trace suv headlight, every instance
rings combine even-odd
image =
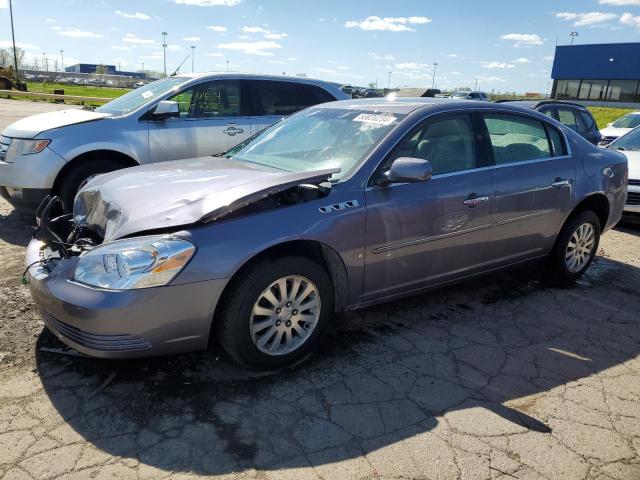
[[[7,153],[7,157],[16,157],[20,155],[34,154],[39,153],[50,144],[51,140],[45,139],[35,139],[31,140],[14,138],[9,146]]]
[[[189,241],[174,237],[164,235],[143,237],[112,242],[95,248],[81,255],[75,269],[74,280],[81,283],[105,289],[135,289],[159,286],[168,284],[188,262],[195,252],[195,246]]]

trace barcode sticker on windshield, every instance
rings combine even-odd
[[[149,91],[145,91],[141,93],[141,96],[145,99],[149,98],[149,97],[153,96],[153,92]]]
[[[391,115],[375,114],[367,114],[363,113],[355,117],[354,121],[370,123],[381,125],[389,125],[395,121],[395,117]]]

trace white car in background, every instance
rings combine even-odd
[[[600,130],[602,137],[602,141],[598,144],[601,146],[606,146],[618,138],[624,135],[640,125],[640,111],[636,111],[623,116],[614,122],[609,124],[606,128]]]
[[[629,214],[640,214],[640,127],[637,127],[611,143],[608,147],[609,149],[616,150],[625,155],[628,161],[628,191],[626,204],[624,209],[624,213]]]

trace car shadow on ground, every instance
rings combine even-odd
[[[22,246],[27,246],[32,235],[35,224],[35,212],[22,211],[14,209],[0,211],[0,240],[13,245]]]
[[[537,264],[414,297],[337,317],[316,355],[289,371],[254,373],[234,366],[218,351],[156,359],[115,362],[56,354],[40,350],[62,346],[46,331],[38,338],[36,366],[48,397],[68,425],[89,442],[109,454],[134,459],[162,470],[212,474],[236,472],[251,468],[273,471],[285,468],[317,466],[373,455],[380,449],[401,442],[409,447],[439,441],[433,433],[443,419],[459,432],[474,435],[502,435],[529,431],[550,432],[548,422],[535,403],[552,389],[622,364],[640,354],[640,299],[630,286],[640,284],[640,268],[598,257],[587,276],[570,289],[547,286]],[[427,458],[421,468],[431,468]]]

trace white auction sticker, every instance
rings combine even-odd
[[[370,123],[381,125],[388,125],[394,122],[396,119],[393,115],[373,114],[368,114],[362,113],[355,117],[354,121]]]
[[[152,91],[145,91],[141,93],[141,96],[146,99],[154,95]]]

